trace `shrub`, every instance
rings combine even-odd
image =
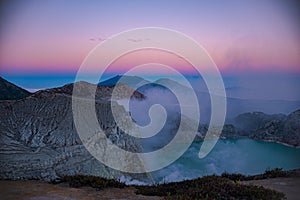
[[[71,187],[75,187],[90,186],[94,188],[101,189],[109,187],[124,188],[125,186],[125,184],[120,182],[113,179],[107,179],[99,177],[94,176],[76,175],[74,176],[66,176],[61,179],[64,182],[68,182]]]
[[[136,186],[137,190],[137,194],[152,196],[162,196],[166,199],[178,199],[183,200],[198,199],[269,199],[280,199],[284,198],[284,194],[276,191],[264,188],[260,186],[247,185],[237,184],[227,178],[213,175],[214,176],[208,176],[192,180],[184,181],[175,183],[161,184],[154,186]]]

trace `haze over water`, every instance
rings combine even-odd
[[[300,149],[286,146],[271,142],[256,141],[249,139],[220,139],[209,155],[203,159],[199,159],[198,154],[202,142],[194,142],[186,152],[176,161],[167,167],[151,173],[156,183],[180,181],[215,174],[220,175],[225,172],[232,173],[241,173],[247,175],[253,175],[263,173],[268,169],[281,168],[285,170],[290,170],[300,168]],[[132,180],[128,179],[128,183],[133,182]]]

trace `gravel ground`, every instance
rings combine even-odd
[[[299,200],[300,198],[300,177],[284,177],[280,178],[275,178],[269,179],[257,180],[245,181],[241,183],[246,184],[260,185],[266,188],[268,188],[276,190],[284,193],[286,196],[288,200]]]
[[[126,199],[149,200],[157,200],[163,198],[157,197],[153,197],[138,195],[135,194],[135,187],[127,187],[122,189],[114,188],[109,188],[102,190],[98,190],[98,191],[94,188],[89,187],[75,188],[71,188],[65,183],[55,185],[40,181],[31,180],[29,181],[0,181],[0,199],[3,200],[59,200],[73,200],[77,199],[84,200],[101,199],[105,200],[112,199],[121,199],[128,200]]]

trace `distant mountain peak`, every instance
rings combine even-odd
[[[115,75],[117,76],[113,76],[113,77],[106,80],[102,81],[98,83],[98,86],[112,86],[116,85],[119,81],[125,83],[130,86],[134,88],[138,88],[140,86],[144,84],[149,83],[150,82],[138,76],[134,76],[120,75]]]

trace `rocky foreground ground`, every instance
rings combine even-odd
[[[227,197],[231,196],[230,199],[256,199],[257,195],[262,199],[281,199],[296,200],[300,195],[300,169],[286,172],[275,169],[260,175],[250,176],[245,176],[238,174],[224,174],[221,176],[210,176],[189,181],[152,186],[126,186],[118,185],[100,188],[91,187],[84,185],[80,185],[77,178],[68,179],[68,182],[62,182],[58,184],[53,184],[37,180],[21,181],[16,181],[0,180],[0,187],[1,199],[8,200],[12,199],[33,200],[41,199],[44,200],[53,199],[64,200],[79,199],[83,200],[98,199],[147,199],[151,200],[162,199],[228,199]],[[197,193],[199,198],[194,198]],[[193,191],[195,194],[188,194]],[[213,195],[220,195],[217,198]],[[94,185],[89,182],[88,185]],[[210,189],[206,191],[207,186]],[[81,184],[85,182],[81,180]],[[201,195],[205,197],[200,198]],[[201,194],[206,192],[206,194]]]
[[[284,193],[287,199],[290,200],[295,200],[299,199],[300,195],[300,178],[298,177],[283,177],[279,178],[267,179],[260,180],[256,180],[241,182],[244,184],[249,184],[258,185]]]
[[[124,199],[151,200],[162,199],[162,197],[154,197],[139,195],[135,194],[136,189],[134,187],[118,188],[105,188],[107,189],[97,191],[96,189],[89,187],[85,187],[77,188],[69,187],[67,183],[63,183],[54,185],[46,182],[35,180],[28,181],[0,181],[0,191],[2,200],[54,200],[72,200],[76,199],[85,200],[102,199],[100,200],[120,199]]]

